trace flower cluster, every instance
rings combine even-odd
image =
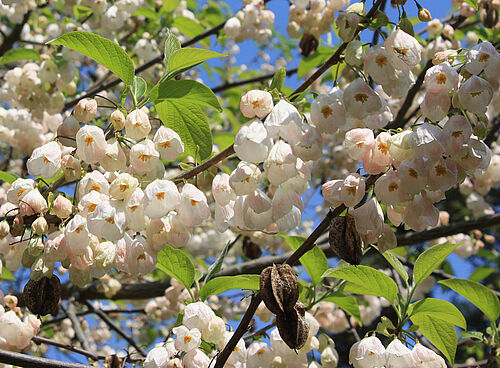
[[[37,335],[40,329],[41,321],[31,314],[26,314],[24,317],[19,307],[17,307],[17,297],[8,295],[3,298],[3,303],[11,310],[5,311],[4,305],[0,305],[0,348],[6,350],[19,351],[27,349],[31,346],[31,340],[33,336]]]
[[[410,368],[423,367],[431,367],[442,368],[446,367],[445,360],[432,350],[425,347],[418,342],[411,350],[407,347],[398,339],[394,340],[385,348],[376,336],[367,337],[353,345],[350,350],[349,357],[349,362],[356,368],[363,368],[382,367],[391,368],[406,367]]]
[[[272,31],[269,27],[274,24],[274,13],[266,7],[263,0],[244,0],[243,2],[245,6],[235,16],[228,19],[224,26],[224,30],[227,36],[234,39],[237,42],[241,42],[248,39],[252,39],[261,44],[266,44],[270,39],[272,35]]]

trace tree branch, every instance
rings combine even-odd
[[[94,368],[91,366],[77,363],[73,363],[60,361],[38,357],[31,356],[26,354],[12,352],[0,349],[0,363],[9,364],[16,366],[28,368]]]
[[[0,46],[0,57],[4,55],[7,51],[11,49],[16,42],[20,39],[21,33],[24,26],[28,20],[31,14],[31,11],[28,11],[24,16],[22,22],[18,24],[15,25],[8,37],[5,38]]]
[[[72,345],[49,339],[44,337],[34,336],[32,339],[33,342],[37,344],[45,344],[50,345],[71,351],[85,356],[95,361],[101,360],[105,359],[105,356],[97,355],[89,351],[76,347]]]

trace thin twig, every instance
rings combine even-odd
[[[105,356],[95,354],[89,351],[76,347],[72,345],[49,339],[44,337],[34,336],[32,339],[33,342],[37,344],[46,344],[54,346],[74,352],[85,356],[95,361],[105,359]]]
[[[0,349],[0,363],[9,364],[20,367],[31,368],[94,368],[91,366],[77,363],[73,363],[60,361],[38,357],[31,356],[26,354],[12,352]]]
[[[75,334],[78,340],[82,346],[85,351],[90,351],[90,345],[83,331],[80,321],[76,315],[74,303],[74,298],[71,298],[68,303],[68,306],[66,312],[68,316],[72,323]]]

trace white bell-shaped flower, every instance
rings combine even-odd
[[[159,218],[165,216],[170,211],[177,207],[180,201],[180,195],[176,186],[172,181],[166,180],[159,180],[157,179],[148,185],[144,191],[145,195],[144,202],[145,214],[151,218]]]
[[[27,162],[27,166],[29,174],[33,176],[41,176],[45,178],[51,178],[55,176],[61,166],[61,150],[59,144],[56,142],[50,142],[34,150],[31,155]]]

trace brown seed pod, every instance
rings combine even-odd
[[[329,242],[332,250],[338,258],[342,259],[351,264],[356,265],[360,264],[362,256],[362,242],[359,234],[356,229],[354,217],[348,214],[345,216],[340,216],[336,217],[331,221],[329,235]]]
[[[319,44],[318,39],[314,36],[310,34],[304,34],[300,41],[299,46],[301,54],[302,55],[307,57],[315,52]]]
[[[264,302],[266,306],[272,313],[277,314],[293,309],[298,299],[299,293],[297,278],[291,266],[287,264],[277,266],[275,265],[268,267],[262,271],[260,281],[260,291]]]
[[[58,311],[61,297],[61,289],[59,277],[52,275],[52,277],[42,277],[39,281],[29,280],[24,288],[23,295],[26,305],[31,312],[37,315],[41,316],[49,314],[56,315]]]
[[[292,349],[298,349],[302,348],[308,339],[309,331],[309,325],[305,318],[305,309],[302,303],[298,302],[293,309],[284,313],[276,314],[276,321],[279,333],[284,342]]]
[[[243,240],[242,244],[242,248],[243,254],[247,257],[251,259],[255,259],[259,258],[262,254],[262,251],[260,247],[255,243],[251,241],[250,237],[244,237]]]

